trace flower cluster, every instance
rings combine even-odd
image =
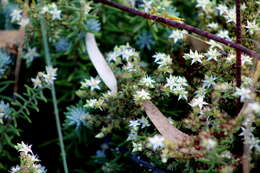
[[[16,23],[22,27],[24,27],[28,24],[29,24],[30,21],[28,17],[26,17],[21,13],[23,13],[22,10],[21,10],[17,8],[18,9],[14,9],[10,15],[11,17],[11,22]]]
[[[248,103],[244,113],[246,114],[241,128],[242,132],[238,135],[244,137],[244,143],[248,145],[250,150],[255,149],[255,150],[260,152],[260,139],[259,141],[258,137],[255,137],[253,131],[254,131],[253,122],[255,122],[256,118],[257,117],[255,116],[260,114],[260,104],[256,102],[252,102],[254,103]]]
[[[170,75],[167,79],[166,77],[167,82],[164,86],[165,89],[169,89],[169,91],[178,96],[178,100],[183,99],[187,100],[188,91],[185,89],[188,87],[188,83],[186,79],[184,77],[178,76],[174,76]]]
[[[61,20],[61,9],[60,11],[55,3],[50,3],[52,4],[49,4],[43,7],[42,8],[40,12],[40,14],[44,15],[47,14],[51,14],[52,20]]]
[[[24,52],[24,58],[26,61],[27,67],[29,67],[35,58],[36,58],[40,56],[35,47],[31,48],[29,47],[26,52],[25,54]]]
[[[91,77],[90,79],[86,79],[82,82],[81,83],[81,88],[84,88],[82,89],[87,88],[85,89],[90,88],[91,91],[98,90],[100,90],[100,86],[99,85],[101,81],[100,79]]]
[[[177,30],[173,30],[171,34],[170,33],[169,38],[174,40],[174,43],[178,43],[177,42],[184,39],[184,35],[187,34],[187,31],[183,30],[184,31]]]
[[[124,60],[125,61],[128,63],[129,63],[134,60],[133,59],[133,58],[138,57],[139,57],[139,54],[134,50],[136,49],[132,48],[129,44],[125,44],[127,45],[116,46],[113,51],[107,54],[107,58],[109,62],[113,62],[117,64],[122,64]]]
[[[39,88],[50,87],[53,83],[55,79],[56,81],[57,72],[56,74],[57,70],[57,69],[50,66],[47,66],[46,69],[46,73],[40,72],[39,71],[36,77],[31,79],[34,85],[34,88]]]
[[[11,168],[9,172],[12,173],[18,173],[26,171],[26,172],[41,173],[46,173],[47,171],[43,165],[39,164],[40,161],[37,155],[34,154],[31,149],[31,145],[27,145],[23,142],[16,144],[16,149],[19,151],[20,155],[20,165],[18,165],[14,167]]]
[[[140,103],[144,101],[152,99],[151,98],[150,93],[143,89],[142,90],[136,91],[136,92],[133,96],[135,101],[137,102],[135,103]]]

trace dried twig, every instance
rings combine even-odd
[[[95,0],[93,1],[98,2],[114,7],[122,10],[135,15],[140,16],[147,19],[153,20],[158,22],[169,26],[174,27],[181,29],[188,30],[186,31],[192,32],[207,38],[210,39],[211,39],[224,44],[231,47],[239,50],[250,56],[255,58],[258,60],[260,60],[260,54],[258,54],[255,52],[245,47],[240,44],[235,43],[231,41],[226,40],[220,37],[205,31],[201,30],[197,28],[187,24],[174,21],[167,19],[163,17],[154,15],[133,9],[126,6],[121,5],[115,2],[107,0]]]

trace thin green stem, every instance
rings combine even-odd
[[[59,115],[59,111],[57,101],[55,88],[54,83],[51,87],[51,91],[53,104],[55,117],[57,130],[59,139],[60,146],[62,159],[63,161],[64,172],[67,173],[68,173],[68,168],[66,158],[66,154],[64,145],[62,132],[61,127],[61,125]],[[49,50],[47,38],[47,30],[45,26],[45,22],[43,18],[40,19],[41,29],[42,35],[43,39],[42,39],[44,47],[45,59],[47,66],[52,66],[50,53]]]

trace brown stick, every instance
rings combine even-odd
[[[143,17],[144,18],[156,21],[169,26],[178,28],[186,30],[190,32],[192,32],[207,38],[210,39],[211,39],[224,44],[228,46],[239,50],[250,56],[255,58],[258,60],[260,60],[260,54],[258,54],[255,52],[245,47],[240,44],[235,43],[231,41],[226,40],[220,37],[205,31],[201,30],[197,28],[187,24],[174,21],[167,19],[166,18],[150,14],[130,8],[108,0],[95,0],[93,1],[98,2],[117,8],[132,14]]]
[[[241,44],[241,23],[240,6],[240,0],[236,0],[236,33],[237,43],[240,44]],[[237,56],[236,57],[236,85],[239,89],[241,85],[241,51],[237,49],[236,52]]]

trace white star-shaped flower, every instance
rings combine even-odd
[[[203,55],[198,53],[198,52],[196,49],[194,53],[191,49],[190,52],[191,53],[185,53],[184,56],[185,59],[191,59],[192,60],[191,64],[195,63],[196,62],[202,63],[202,61]]]
[[[240,97],[240,101],[243,102],[247,100],[253,99],[252,98],[252,93],[250,89],[246,88],[236,88],[236,90],[234,94],[235,96],[239,96]]]
[[[244,27],[246,27],[248,32],[252,35],[257,31],[259,31],[260,29],[260,28],[256,22],[256,20],[253,20],[251,23],[248,19],[247,21],[247,25]]]
[[[155,81],[150,77],[148,76],[143,77],[140,81],[140,84],[147,87],[151,88],[155,87],[154,86]]]
[[[214,76],[208,76],[206,75],[204,80],[203,81],[203,87],[208,88],[214,85],[215,84],[215,80],[218,79]]]
[[[182,40],[184,38],[184,34],[188,32],[184,31],[176,30],[173,30],[170,36],[169,37],[169,38],[174,40],[174,44],[175,43],[179,40]]]
[[[19,22],[22,18],[22,10],[18,9],[14,9],[11,14],[11,22]]]
[[[228,9],[226,5],[221,4],[217,6],[217,10],[219,11],[219,15],[223,15],[227,13]]]
[[[21,152],[25,153],[26,155],[30,154],[34,154],[33,153],[31,149],[31,145],[27,145],[22,141],[20,145],[18,142],[17,147],[18,151]]]
[[[213,60],[217,61],[217,58],[221,55],[217,50],[217,49],[210,48],[206,54],[205,54],[207,58],[208,61]]]
[[[220,30],[217,34],[218,36],[228,40],[231,40],[229,36],[229,32],[226,30]]]
[[[202,8],[203,10],[207,10],[206,9],[210,4],[211,2],[208,0],[197,0],[197,4],[196,7]]]
[[[151,146],[154,151],[158,149],[164,148],[164,137],[160,135],[156,135],[152,137],[149,137],[148,139],[148,143],[149,141],[148,145]]]
[[[145,91],[147,90],[141,89],[143,90],[137,91],[136,92],[134,95],[134,100],[139,101],[143,101],[152,99],[151,98],[149,92]]]
[[[96,78],[91,77],[89,80],[85,80],[84,82],[81,82],[81,87],[84,88],[90,87],[91,91],[96,90],[94,89],[100,90],[100,88],[99,83],[102,81]]]
[[[61,18],[61,10],[59,10],[56,8],[50,11],[50,12],[52,15],[52,20],[57,20],[55,19],[60,20]]]
[[[203,107],[203,106],[209,104],[205,102],[204,103],[204,98],[202,97],[196,97],[198,98],[193,98],[191,102],[188,104],[193,107],[197,107],[197,105],[200,109],[201,111]]]

